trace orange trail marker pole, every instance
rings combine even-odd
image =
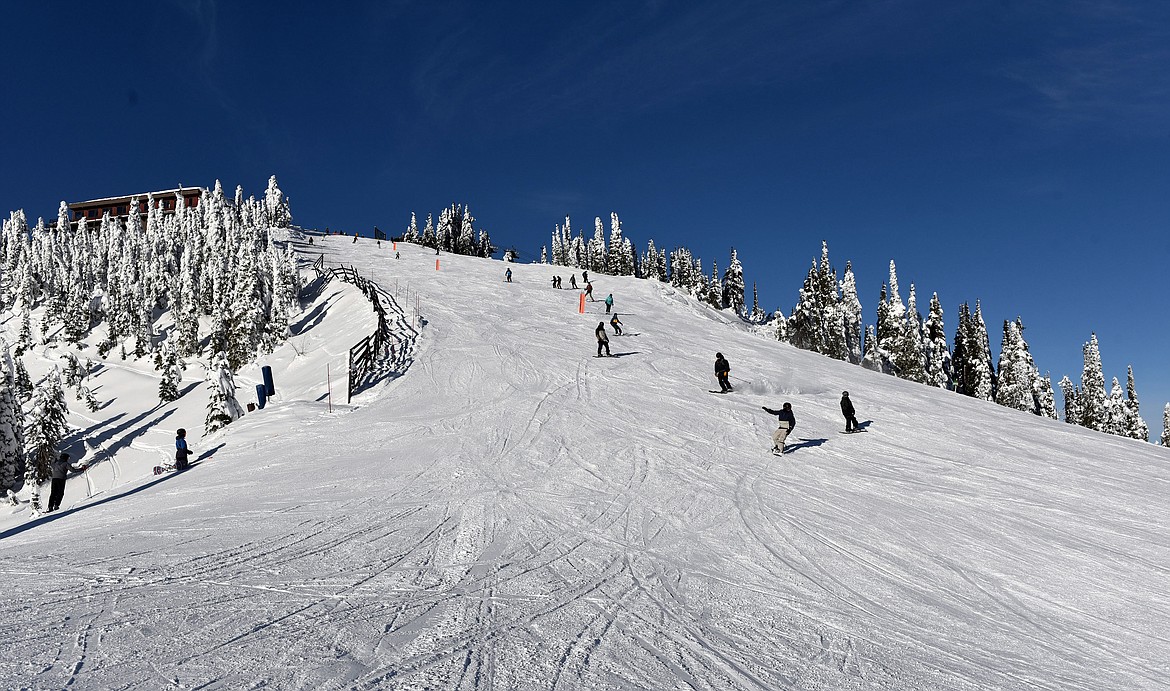
[[[392,249],[396,251],[396,242],[392,242]]]
[[[579,297],[580,298],[579,303],[579,313],[584,315],[585,311],[585,294],[581,293]]]
[[[440,268],[440,261],[441,260],[437,259],[435,261],[435,268],[437,272]]]

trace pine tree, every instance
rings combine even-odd
[[[921,313],[917,310],[915,286],[911,284],[908,301],[899,337],[895,343],[896,349],[893,354],[898,373],[901,378],[920,383],[926,383],[927,379],[926,347],[923,335],[923,322]]]
[[[1109,425],[1107,410],[1107,398],[1098,342],[1094,331],[1089,342],[1083,345],[1084,365],[1081,384],[1080,411],[1082,416],[1080,425],[1099,431],[1108,431]]]
[[[404,242],[417,243],[419,238],[419,233],[417,223],[416,214],[412,211],[410,223],[402,238]]]
[[[1140,406],[1136,392],[1132,364],[1127,369],[1127,377],[1126,398],[1123,405],[1123,423],[1119,433],[1128,437],[1145,441],[1149,441],[1149,429],[1140,414]]]
[[[276,175],[272,175],[269,180],[264,203],[266,214],[266,219],[269,226],[283,228],[287,227],[291,224],[292,218],[287,201],[277,183]],[[215,186],[219,187],[218,180]],[[222,197],[222,187],[220,193]]]
[[[628,250],[627,242],[623,236],[623,232],[620,220],[616,212],[611,212],[610,235],[607,261],[609,273],[613,275],[633,275],[633,267],[629,263],[626,254]]]
[[[163,344],[160,350],[161,368],[161,377],[159,389],[159,398],[161,403],[167,403],[177,400],[180,396],[179,386],[182,378],[182,372],[185,368],[185,364],[180,359],[174,346],[168,341]]]
[[[970,320],[969,363],[973,376],[972,382],[973,388],[972,396],[981,400],[995,401],[996,379],[987,329],[981,313],[980,301],[977,301],[975,311]]]
[[[1050,376],[1046,374],[1039,379],[1037,396],[1038,414],[1043,417],[1049,418],[1054,420],[1059,419],[1055,402],[1055,398]]]
[[[39,510],[39,485],[48,479],[50,463],[57,455],[57,450],[68,429],[66,420],[67,408],[59,371],[55,368],[47,376],[35,393],[30,412],[26,419],[27,427],[25,435],[27,464],[25,481],[33,490],[33,510]]]
[[[1062,392],[1062,396],[1064,400],[1064,421],[1069,424],[1080,425],[1084,416],[1082,408],[1082,398],[1080,388],[1074,385],[1067,375],[1062,378],[1058,384]]]
[[[723,276],[723,306],[730,308],[738,316],[744,316],[744,297],[745,289],[742,265],[738,259],[736,250],[732,247],[729,265]]]
[[[1164,407],[1163,424],[1163,430],[1160,442],[1163,447],[1170,447],[1170,403],[1166,403]]]
[[[757,283],[753,282],[753,297],[752,308],[749,317],[749,321],[754,324],[762,324],[766,321],[767,315],[759,306]]]
[[[845,338],[845,344],[848,361],[853,364],[860,364],[862,359],[862,320],[863,310],[857,293],[856,282],[851,266],[851,262],[847,262],[840,286],[841,293],[840,310],[842,327]]]
[[[995,398],[997,404],[1018,410],[1037,412],[1034,399],[1033,388],[1022,337],[1016,323],[1005,319],[1003,327],[1003,337],[998,368],[998,386]]]
[[[944,389],[950,388],[952,381],[952,359],[946,336],[943,318],[943,310],[935,292],[930,303],[929,314],[925,327],[925,343],[927,354],[926,381],[927,385]]]
[[[213,365],[208,369],[206,381],[209,396],[205,421],[205,430],[209,434],[221,429],[243,415],[243,411],[235,397],[235,388],[234,379],[225,353],[221,352],[216,355]]]
[[[15,394],[18,401],[22,404],[29,402],[32,398],[34,388],[31,379],[23,362],[18,356],[15,360],[14,379]]]
[[[789,317],[787,330],[789,341],[795,347],[816,352],[824,352],[824,332],[821,321],[823,313],[818,302],[818,287],[819,277],[815,259],[799,292],[799,298]]]
[[[0,364],[4,367],[0,373],[0,496],[15,486],[18,470],[24,456],[25,443],[24,438],[24,413],[16,394],[14,365],[5,345],[0,352]]]

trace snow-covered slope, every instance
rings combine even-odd
[[[4,687],[71,688],[712,688],[1084,689],[1164,688],[1170,675],[1170,511],[1170,453],[1151,445],[1110,437],[884,376],[762,339],[665,285],[630,278],[594,277],[598,300],[612,292],[628,335],[611,339],[615,358],[594,359],[593,329],[606,317],[599,301],[579,315],[577,292],[552,290],[549,278],[565,268],[513,264],[514,283],[504,283],[502,262],[442,255],[404,244],[396,261],[389,244],[328,237],[314,246],[332,264],[352,265],[410,306],[417,304],[425,323],[408,373],[355,398],[356,408],[326,413],[324,363],[337,369],[368,316],[343,290],[317,301],[295,355],[278,364],[277,383],[299,390],[192,447],[215,455],[189,471],[117,486],[54,517],[9,525],[2,537],[5,636],[0,645],[0,682]],[[760,409],[791,402],[799,423],[784,457],[768,454],[776,419]],[[845,436],[837,402],[848,388],[867,433]],[[734,394],[711,395],[715,351],[731,360]]]

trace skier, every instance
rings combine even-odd
[[[599,322],[595,332],[598,343],[597,353],[597,357],[602,357],[601,352],[604,347],[607,358],[611,355],[608,336],[604,326],[604,322]]]
[[[192,453],[188,448],[186,440],[186,430],[182,428],[177,430],[175,442],[176,449],[175,466],[176,470],[183,470],[187,468],[189,464],[188,458]]]
[[[70,457],[68,453],[62,452],[57,460],[51,461],[50,466],[51,488],[46,512],[50,512],[59,509],[63,496],[69,471],[73,469],[69,463]]]
[[[606,306],[606,313],[610,313],[611,309],[613,305],[613,298],[612,294],[608,294],[604,301]]]
[[[355,244],[356,243],[359,236],[360,235],[356,232],[355,232],[353,241],[351,242]]]
[[[588,297],[590,301],[597,301],[592,297],[593,288],[591,283],[586,283],[585,293],[587,297]]]
[[[848,391],[843,391],[840,403],[843,416],[845,417],[846,425],[845,433],[850,433],[858,431],[858,422],[855,415],[855,409],[849,397]]]
[[[395,260],[400,259],[400,253],[396,251],[395,254]]]
[[[774,443],[772,450],[773,454],[780,454],[784,452],[786,437],[795,429],[796,423],[791,407],[791,404],[786,402],[783,406],[782,410],[778,411],[763,407],[766,412],[773,415],[777,415],[779,420],[779,426],[772,436]]]
[[[587,271],[582,271],[582,276],[584,284],[585,283],[589,283],[588,275]]]
[[[509,267],[506,271],[505,275],[506,279],[506,282],[512,282],[512,272],[510,268]]]
[[[557,276],[553,276],[551,280],[552,288],[556,289],[558,286],[557,287],[558,278]]]
[[[619,336],[622,335],[622,323],[618,317],[618,313],[614,313],[610,321],[611,325],[615,331],[615,335]]]
[[[729,362],[725,359],[722,353],[717,352],[714,369],[721,388],[721,393],[733,391],[728,379],[730,368]]]
[[[570,279],[570,287],[575,290],[579,288],[578,287],[575,278],[575,274],[571,274]]]

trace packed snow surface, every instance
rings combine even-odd
[[[418,331],[398,370],[344,405],[346,353],[375,324],[369,302],[351,286],[334,280],[310,298],[287,345],[239,374],[240,401],[250,401],[260,364],[274,365],[278,397],[210,438],[200,437],[206,396],[199,371],[191,371],[180,402],[157,408],[157,380],[147,361],[110,359],[95,379],[107,408],[73,422],[72,446],[91,451],[96,465],[70,482],[62,512],[35,518],[26,504],[0,514],[1,686],[5,688],[590,689],[669,688],[712,689],[1150,689],[1170,686],[1170,451],[1093,432],[871,372],[770,341],[663,283],[595,275],[595,296],[580,315],[577,291],[552,289],[552,274],[569,275],[567,267],[513,264],[513,283],[503,282],[505,263],[449,255],[389,242],[330,237],[301,246],[306,258],[353,266],[389,293]],[[179,426],[186,426],[197,463],[190,471],[152,476]],[[628,335],[610,337],[614,358],[595,358],[594,332],[610,292]],[[798,424],[783,457],[769,453],[776,418],[760,409],[792,402]],[[713,395],[715,351],[731,360],[734,393]],[[846,436],[837,402],[849,390],[865,432]],[[43,373],[58,352],[38,347],[29,369]]]

